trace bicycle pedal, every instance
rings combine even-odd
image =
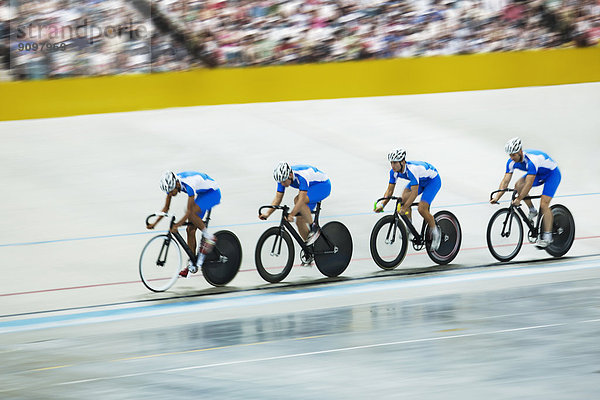
[[[183,278],[188,278],[189,276],[189,270],[187,267],[185,268],[184,269],[180,271],[179,276]]]

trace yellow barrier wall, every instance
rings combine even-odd
[[[185,72],[86,78],[72,78],[55,80],[0,83],[0,120],[11,120],[152,109],[186,106],[355,97],[398,95],[564,84],[600,81],[600,47],[582,49],[568,49],[420,58],[303,65],[209,70],[201,69]]]

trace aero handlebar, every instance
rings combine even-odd
[[[389,197],[384,197],[380,198],[375,202],[377,203],[383,200],[401,200],[401,197],[393,196]],[[417,202],[415,202],[411,204],[411,208],[413,206],[418,206],[419,203]]]
[[[280,209],[284,211],[284,213],[287,213],[289,209],[290,208],[286,205],[282,206],[269,205],[267,205],[259,208],[258,213],[260,215],[262,214],[262,210],[266,208],[268,209],[268,208],[277,210]]]
[[[493,191],[490,195],[490,200],[492,200],[492,199],[496,193],[505,192],[513,192],[512,196],[513,200],[518,196],[516,189],[507,188],[505,189],[501,189]],[[542,197],[539,195],[537,196],[528,196],[524,198],[522,200],[537,199]]]

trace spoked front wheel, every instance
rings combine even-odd
[[[324,225],[321,229],[321,234],[314,244],[314,258],[316,266],[323,275],[330,277],[334,277],[338,276],[345,271],[352,257],[353,247],[352,238],[350,232],[341,222],[333,221]]]
[[[216,243],[212,251],[207,255],[202,267],[202,273],[206,280],[213,286],[223,286],[229,283],[235,277],[239,270],[242,257],[242,250],[241,245],[236,235],[229,231],[219,231],[215,233]]]
[[[173,238],[166,234],[156,236],[149,240],[142,251],[139,262],[139,271],[142,282],[149,290],[156,292],[162,292],[167,290],[177,281],[182,265],[182,253],[179,245]]]
[[[435,222],[438,227],[439,227],[441,235],[441,240],[438,248],[435,252],[431,248],[431,241],[426,241],[426,249],[431,260],[438,264],[443,265],[450,263],[457,255],[460,249],[462,238],[462,233],[460,225],[455,215],[448,211],[438,211],[434,216]],[[429,231],[424,234],[429,235]]]
[[[398,220],[392,215],[386,215],[377,221],[371,233],[370,240],[370,251],[373,259],[378,266],[385,270],[391,270],[397,267],[403,260],[407,253],[408,243],[406,229],[403,223]]]
[[[512,260],[519,252],[522,246],[523,238],[523,228],[522,223],[517,214],[508,208],[503,208],[494,213],[488,224],[487,231],[487,245],[493,257],[500,261],[505,262]]]
[[[255,252],[255,261],[257,270],[262,278],[268,282],[273,283],[279,282],[286,278],[292,269],[294,258],[294,248],[290,235],[279,227],[273,227],[265,231],[258,240]]]
[[[561,257],[568,252],[572,245],[575,237],[575,225],[573,217],[569,210],[564,205],[557,204],[550,207],[553,215],[552,242],[546,249],[549,254],[555,257]],[[539,226],[543,226],[543,221],[541,221]]]

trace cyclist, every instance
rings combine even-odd
[[[435,224],[435,220],[430,211],[430,206],[441,187],[441,179],[438,172],[435,167],[426,162],[418,161],[406,161],[406,150],[399,148],[391,151],[387,156],[392,168],[389,174],[389,185],[383,197],[389,197],[393,195],[396,183],[400,179],[408,180],[409,182],[404,189],[401,202],[402,204],[399,213],[406,215],[411,219],[411,205],[419,194],[421,198],[418,205],[418,210],[420,214],[427,223],[432,233],[431,249],[435,251],[439,248],[441,237],[440,228]],[[389,199],[385,199],[380,203],[375,205],[374,212],[382,212]]]
[[[294,199],[294,207],[288,217],[288,222],[293,222],[295,216],[297,216],[296,223],[301,237],[305,240],[307,245],[313,245],[320,235],[320,232],[318,228],[313,222],[311,211],[313,211],[317,203],[323,200],[329,196],[331,191],[331,182],[326,174],[313,166],[305,165],[295,165],[291,166],[285,162],[281,162],[274,168],[273,175],[274,179],[277,183],[277,188],[275,197],[271,204],[274,205],[280,205],[284,195],[285,189],[290,186],[299,190],[298,195]],[[258,217],[264,221],[276,210],[269,209]]]
[[[546,153],[536,150],[523,150],[521,140],[518,136],[509,140],[505,146],[505,151],[510,157],[507,162],[505,175],[500,184],[499,189],[507,189],[515,169],[526,171],[527,174],[518,180],[515,185],[518,195],[513,202],[514,206],[519,206],[521,201],[527,196],[532,187],[544,185],[540,203],[540,211],[543,217],[543,234],[538,237],[537,246],[541,248],[547,247],[552,241],[552,232],[553,216],[549,206],[561,180],[561,174],[557,163]],[[538,214],[530,199],[524,199],[529,209],[529,218],[532,222]],[[499,192],[489,203],[496,204],[505,192]]]
[[[206,254],[210,252],[216,241],[215,236],[207,231],[203,220],[205,213],[221,201],[221,193],[218,184],[207,174],[191,171],[181,172],[176,174],[167,170],[160,179],[160,187],[167,195],[165,204],[162,210],[165,214],[169,210],[172,197],[176,196],[180,191],[188,194],[188,199],[186,211],[183,217],[173,225],[172,232],[174,232],[187,221],[192,222],[187,227],[187,244],[194,252],[196,248],[196,230],[200,228],[203,238],[203,244],[199,250],[196,265],[190,260],[187,267],[180,272],[180,276],[187,277],[188,272],[196,273],[202,265]],[[155,222],[147,225],[147,229],[153,229],[162,218],[160,215]]]

